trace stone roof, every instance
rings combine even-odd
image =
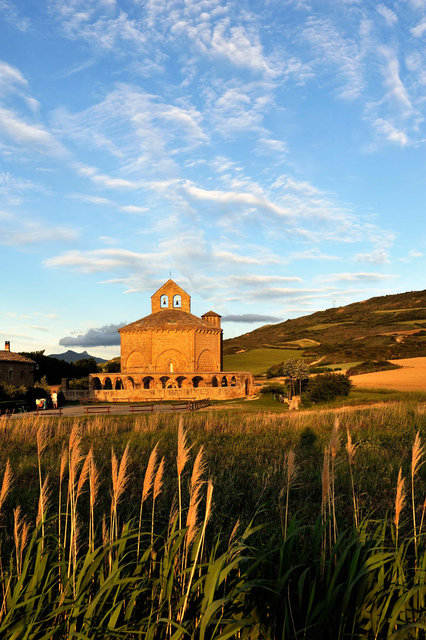
[[[119,329],[119,332],[133,331],[151,329],[169,330],[178,329],[202,329],[220,333],[220,329],[215,327],[192,314],[176,309],[165,309],[149,315]]]
[[[202,313],[202,317],[208,316],[212,316],[221,318],[221,316],[217,313],[211,310],[207,312],[203,314]]]
[[[0,350],[0,361],[13,362],[26,363],[35,365],[34,361],[21,355],[20,354],[5,350]]]

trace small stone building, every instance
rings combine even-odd
[[[223,372],[221,316],[211,310],[200,317],[191,314],[191,298],[184,290],[170,279],[151,297],[152,313],[120,329],[121,343],[121,372],[117,374],[90,374],[90,396],[103,401],[134,401],[148,399],[190,399],[242,397],[253,393],[253,378],[250,372]]]
[[[5,341],[5,350],[0,350],[0,383],[5,384],[11,384],[18,387],[21,386],[31,386],[34,384],[35,362],[17,353],[10,351],[10,341]]]

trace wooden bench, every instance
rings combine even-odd
[[[95,413],[110,414],[111,407],[109,406],[99,406],[101,407],[93,406],[85,406],[85,412],[87,416],[90,413]]]
[[[36,415],[39,416],[39,415],[48,416],[57,415],[62,416],[62,412],[63,412],[62,408],[54,409],[41,409],[37,408],[36,411]]]
[[[149,412],[153,413],[154,411],[154,406],[153,404],[151,405],[130,405],[130,412],[131,414],[136,413],[144,413]]]

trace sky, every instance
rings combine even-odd
[[[221,314],[225,338],[239,335],[262,325],[377,296],[425,288],[426,102],[426,0],[263,0],[0,0],[0,265],[1,271],[0,340],[10,340],[12,350],[58,353],[71,349],[105,357],[119,355],[119,327],[151,313],[150,297],[170,276],[192,296],[192,312],[199,316],[211,309]]]

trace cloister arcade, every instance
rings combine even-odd
[[[131,375],[123,374],[91,374],[90,379],[90,395],[102,401],[138,400],[169,397],[172,391],[173,397],[186,398],[216,398],[238,397],[252,393],[252,375],[247,372],[227,372],[195,374],[191,373],[135,374]]]

